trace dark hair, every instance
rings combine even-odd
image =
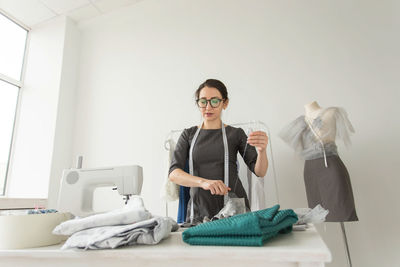
[[[207,79],[206,81],[201,84],[197,90],[196,89],[195,95],[196,101],[199,97],[200,92],[205,86],[215,88],[221,93],[222,97],[224,100],[228,100],[228,94],[226,86],[220,81],[215,79]]]

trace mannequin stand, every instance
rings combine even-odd
[[[352,265],[349,249],[348,245],[347,238],[345,230],[344,223],[342,222],[340,222],[341,227],[344,241],[345,245],[346,253],[348,264],[349,267],[352,267]]]

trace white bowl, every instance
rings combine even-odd
[[[17,249],[47,246],[57,244],[67,239],[66,236],[52,234],[52,230],[59,224],[73,217],[71,213],[60,213],[55,213],[22,215],[10,215],[0,216],[0,249]]]

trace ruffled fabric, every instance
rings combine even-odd
[[[354,133],[355,133],[355,131],[348,117],[347,113],[343,108],[337,107],[336,108],[335,116],[336,120],[336,137],[344,142],[345,146],[348,147],[351,145],[350,135]]]
[[[325,148],[326,155],[338,155],[337,148],[335,141],[338,140],[342,140],[347,148],[351,145],[351,140],[350,138],[351,134],[355,132],[353,127],[348,118],[347,112],[342,107],[330,107],[322,110],[319,115],[312,121],[311,125],[316,132],[318,132],[320,138],[323,142],[324,148],[318,138],[314,135],[306,121],[304,115],[298,117],[282,129],[279,133],[280,138],[296,151],[301,157],[307,160],[323,157],[323,151]],[[329,112],[332,114],[330,124],[324,124],[322,117]]]
[[[282,129],[279,133],[280,138],[284,141],[297,152],[300,153],[304,148],[303,142],[302,138],[306,131],[308,126],[307,125],[304,119],[304,116],[300,116],[297,118]]]

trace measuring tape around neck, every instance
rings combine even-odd
[[[224,182],[226,186],[229,186],[229,154],[227,138],[226,134],[226,130],[223,122],[221,120],[221,125],[223,141],[224,149]],[[204,121],[197,130],[193,138],[190,146],[189,155],[189,171],[190,175],[194,175],[193,156],[193,149],[200,131],[204,123]],[[193,196],[192,194],[191,196],[190,221],[191,224],[193,224],[194,215]],[[224,204],[226,204],[228,197],[227,195],[224,195]]]

